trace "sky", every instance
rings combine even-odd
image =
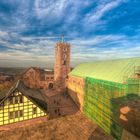
[[[65,37],[65,41],[71,44],[71,65],[75,66],[80,63],[101,60],[125,58],[140,57],[140,0],[0,0],[0,67],[27,67],[32,66],[52,68],[54,64],[55,57],[54,52],[55,43],[59,41],[63,33]]]

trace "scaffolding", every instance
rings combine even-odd
[[[140,66],[136,66],[135,65],[134,70],[136,74],[140,74]]]
[[[140,80],[138,79],[128,79],[127,83],[125,84],[118,83],[102,80],[101,80],[88,77],[86,78],[85,79],[85,87],[84,106],[84,112],[89,118],[93,120],[102,128],[109,134],[110,134],[115,138],[118,140],[122,139],[121,138],[122,132],[123,129],[119,123],[119,107],[124,103],[137,98],[140,96]]]

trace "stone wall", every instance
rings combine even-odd
[[[81,111],[83,111],[84,101],[84,86],[85,82],[84,84],[84,79],[79,77],[70,76],[68,79],[68,92],[69,94],[75,102],[79,107]]]
[[[47,74],[45,75],[38,70],[33,68],[28,69],[24,74],[23,74],[21,78],[26,86],[31,87],[29,88],[34,88],[47,90],[49,87],[49,86],[50,83],[54,84],[53,74],[52,76],[52,74]]]
[[[63,88],[65,88],[66,87],[65,80],[67,76],[70,71],[70,44],[66,43],[64,43],[60,42],[56,44],[55,51],[55,62],[54,71],[54,75],[55,85],[56,89]]]

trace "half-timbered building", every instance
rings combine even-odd
[[[47,105],[46,100],[42,93],[39,90],[31,89],[27,87],[20,81],[18,81],[11,89],[7,91],[7,90],[0,93],[0,126],[2,125],[9,124],[21,121],[28,120],[34,118],[42,117],[43,116],[47,116]]]

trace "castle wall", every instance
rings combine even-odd
[[[41,71],[31,68],[25,72],[22,77],[22,79],[25,85],[31,88],[42,89],[46,90],[50,87],[49,86],[50,83],[54,84],[54,75],[52,74],[43,74],[39,72]]]
[[[31,88],[38,87],[39,86],[40,76],[39,72],[38,72],[32,68],[30,68],[30,69],[26,71],[27,72],[23,74],[22,79],[25,85]]]
[[[70,76],[68,79],[68,92],[69,94],[78,106],[79,107],[81,111],[83,111],[84,101],[84,88],[85,84],[84,86],[85,82],[84,84],[84,79],[79,77]]]

